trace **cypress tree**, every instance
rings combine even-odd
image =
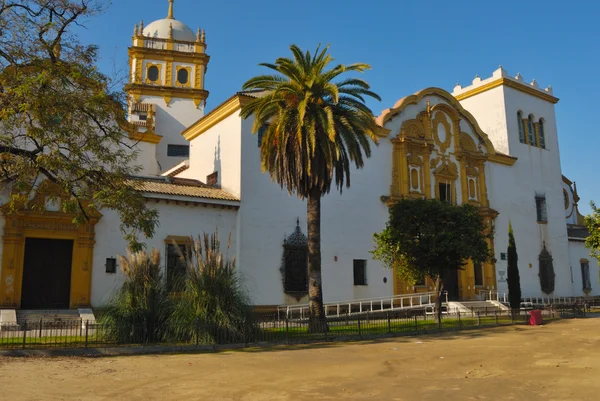
[[[509,222],[509,243],[507,253],[507,262],[508,266],[507,273],[507,278],[509,297],[509,303],[512,310],[519,310],[521,299],[520,277],[518,267],[518,258],[515,240],[511,223]]]

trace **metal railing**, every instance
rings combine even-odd
[[[382,313],[376,312],[329,317],[324,326],[315,328],[314,323],[307,320],[288,319],[280,320],[275,317],[249,322],[244,322],[228,327],[223,327],[196,322],[178,327],[137,324],[113,326],[105,324],[73,322],[53,323],[27,323],[0,327],[0,349],[16,350],[58,348],[100,348],[126,346],[168,345],[185,346],[217,346],[306,343],[317,341],[333,341],[403,335],[411,335],[510,324],[524,324],[530,316],[525,312],[516,313],[496,310],[487,312],[479,311],[443,315],[439,322],[435,317],[413,309],[394,309]],[[560,308],[549,308],[541,310],[545,322],[559,318],[586,317],[586,308],[564,306]]]
[[[325,316],[340,316],[344,314],[351,314],[367,312],[428,307],[434,305],[435,296],[435,292],[420,293],[399,295],[384,297],[369,298],[330,302],[324,303]],[[308,304],[298,304],[296,305],[281,305],[277,307],[277,315],[278,319],[286,318],[291,319],[295,318],[304,319],[308,317],[309,313],[309,308]],[[445,303],[448,303],[447,291],[445,293]]]
[[[569,297],[542,296],[538,297],[522,297],[520,302],[535,305],[547,305],[568,304],[572,304],[584,301],[586,297]],[[481,300],[497,301],[505,304],[509,304],[508,294],[504,292],[502,293],[495,291],[482,290],[478,293]]]

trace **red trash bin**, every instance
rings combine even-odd
[[[542,315],[540,310],[531,310],[533,311],[529,311],[530,317],[529,321],[529,325],[542,325],[543,321],[542,320]]]

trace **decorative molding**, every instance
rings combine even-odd
[[[462,93],[456,95],[455,98],[460,101],[490,90],[500,86],[506,86],[516,90],[555,104],[559,101],[559,99],[549,94],[534,88],[528,85],[517,82],[507,78],[500,78]]]
[[[496,152],[488,136],[480,127],[478,123],[471,113],[470,113],[461,105],[457,99],[448,92],[440,88],[431,87],[422,90],[414,94],[401,99],[395,103],[391,109],[387,109],[382,112],[380,116],[376,118],[377,123],[382,127],[388,121],[403,111],[407,106],[418,103],[428,96],[436,96],[444,100],[456,109],[461,118],[465,120],[472,128],[475,134],[485,143],[486,153],[493,156]]]
[[[435,116],[432,122],[433,135],[435,142],[438,146],[441,153],[445,153],[450,146],[452,141],[452,130],[450,124],[447,119],[445,113],[438,111]],[[445,137],[443,142],[439,136],[438,129],[440,124],[442,124],[444,128],[445,132]]]

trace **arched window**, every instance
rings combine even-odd
[[[540,147],[545,149],[545,135],[543,119],[540,119],[539,122],[538,126],[539,136],[539,145]]]
[[[177,71],[177,81],[179,84],[186,85],[188,82],[189,77],[189,73],[187,69],[183,68],[182,68]]]
[[[519,139],[521,143],[528,143],[526,142],[525,129],[522,114],[520,110],[517,114],[518,124],[519,135]]]
[[[160,72],[157,66],[150,66],[148,69],[147,74],[148,78],[151,82],[155,82],[158,81],[159,77],[159,72]]]
[[[302,232],[299,223],[297,219],[297,225],[294,233],[284,240],[283,248],[284,248],[283,264],[282,268],[284,287],[284,292],[290,294],[302,296],[308,292],[308,277],[307,273],[308,259],[308,243],[307,238]]]
[[[535,131],[533,115],[529,115],[528,122],[528,141],[530,145],[537,146],[536,134]]]

